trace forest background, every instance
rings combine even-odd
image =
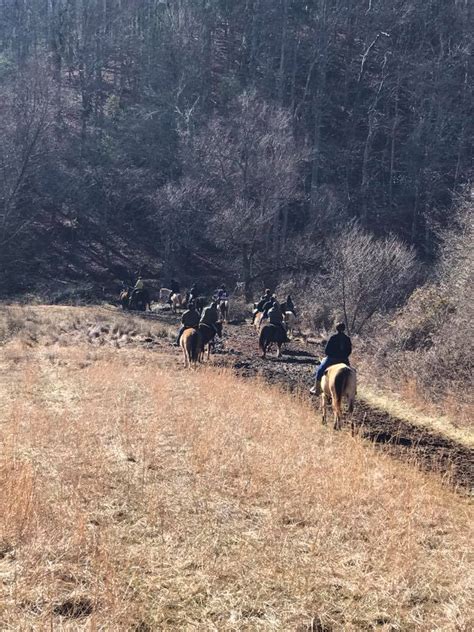
[[[0,267],[0,289],[4,296],[37,295],[56,301],[98,298],[114,294],[120,281],[130,281],[138,269],[156,285],[166,285],[172,275],[186,284],[197,280],[206,291],[219,282],[243,283],[248,300],[267,285],[294,292],[305,316],[315,327],[328,326],[343,315],[352,333],[362,335],[371,357],[408,379],[416,367],[417,379],[435,395],[461,392],[472,371],[472,194],[470,186],[474,124],[472,92],[472,3],[463,0],[0,0]],[[383,318],[385,338],[373,347],[373,331],[380,331]]]

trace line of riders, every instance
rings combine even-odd
[[[181,324],[175,343],[179,347],[182,335],[188,329],[209,328],[209,333],[203,337],[208,345],[213,343],[215,335],[222,336],[222,325],[219,308],[224,302],[228,309],[229,295],[225,285],[221,284],[214,294],[213,299],[209,305],[199,304],[199,300],[206,301],[199,294],[197,284],[193,284],[186,294],[185,302],[187,309],[182,315]],[[265,358],[266,349],[272,341],[278,344],[279,356],[281,344],[289,342],[285,321],[285,315],[289,312],[297,316],[292,298],[289,294],[284,302],[279,303],[275,295],[268,288],[254,306],[251,322],[255,324],[256,318],[260,319],[260,347]],[[345,334],[345,323],[338,323],[336,327],[336,333],[329,338],[325,348],[325,356],[315,371],[315,384],[309,391],[315,395],[321,395],[321,382],[324,375],[331,366],[343,364],[350,368],[349,358],[352,352],[352,345],[350,337]],[[140,304],[140,300],[145,301],[145,305],[150,302],[148,292],[141,277],[139,277],[133,289],[128,288],[128,297],[129,305]],[[172,296],[180,293],[179,283],[173,279],[170,284],[168,301],[171,305]],[[265,324],[273,326],[273,336],[271,328],[266,328]],[[265,337],[264,329],[271,333]]]

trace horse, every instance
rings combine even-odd
[[[226,322],[228,321],[229,313],[229,300],[227,299],[220,299],[219,302],[219,309],[222,321]]]
[[[129,302],[132,289],[130,288],[123,288],[120,293],[119,298],[119,302],[123,310],[128,309],[129,305]]]
[[[220,339],[222,336],[222,322],[218,321],[215,325],[215,329],[211,326],[204,323],[200,323],[198,328],[201,335],[202,343],[201,355],[202,359],[204,358],[206,345],[207,347],[207,359],[211,358],[210,357],[210,352],[216,332]]]
[[[161,303],[167,303],[173,293],[171,289],[167,288],[160,288],[159,293],[159,299]]]
[[[281,357],[281,347],[283,343],[288,342],[288,338],[283,327],[275,324],[265,324],[260,331],[259,340],[259,347],[262,352],[262,358],[266,359],[266,352],[271,343],[275,342],[278,348],[277,353],[277,358]]]
[[[197,328],[188,328],[182,333],[180,340],[180,345],[183,350],[185,368],[189,367],[193,364],[195,368],[200,359],[202,348],[202,337]]]
[[[296,321],[296,317],[293,311],[285,311],[284,314],[284,322],[285,322],[288,334],[292,335],[293,333],[293,329],[295,325]]]
[[[352,414],[354,406],[354,401],[356,393],[356,370],[343,363],[339,363],[329,367],[324,374],[321,383],[322,422],[326,425],[327,417],[327,408],[329,400],[331,399],[334,413],[334,429],[337,430],[341,428],[342,412],[342,398],[346,397],[348,401],[348,412]]]
[[[257,332],[258,334],[259,332],[262,324],[263,316],[263,312],[257,312],[255,315],[253,324]]]
[[[128,307],[133,310],[146,311],[147,307],[151,312],[151,304],[149,292],[145,287],[141,289],[131,291],[130,296],[128,303]]]
[[[182,295],[179,293],[172,293],[169,300],[170,300],[171,304],[171,310],[175,313],[176,313],[178,308],[183,308],[184,303]]]

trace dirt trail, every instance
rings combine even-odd
[[[417,465],[423,469],[437,472],[450,484],[471,492],[474,488],[474,451],[468,447],[454,441],[438,433],[393,416],[388,413],[370,406],[364,401],[358,400],[353,419],[359,436],[380,446],[392,455]],[[212,361],[214,365],[230,368],[239,376],[245,378],[260,378],[294,392],[307,393],[312,381],[312,374],[317,360],[315,355],[298,340],[286,345],[282,359],[277,359],[271,351],[266,360],[262,360],[258,351],[256,331],[247,323],[239,323],[226,325],[223,341],[217,344]],[[169,323],[176,322],[177,317],[169,313],[163,312],[154,317]],[[317,398],[313,398],[315,410],[320,406]],[[175,354],[179,353],[179,349],[174,349]]]
[[[353,419],[358,435],[376,444],[394,456],[441,475],[449,484],[471,493],[474,489],[474,450],[430,429],[419,426],[375,408],[358,399]],[[265,361],[261,359],[255,329],[247,322],[225,324],[223,340],[218,342],[211,361],[213,365],[228,368],[242,378],[262,378],[271,384],[306,395],[312,383],[312,375],[317,359],[311,348],[296,340],[286,345],[281,359],[275,358],[275,352],[271,350]],[[153,340],[139,335],[132,339],[129,335],[126,343],[156,351],[163,356],[165,361],[181,364],[181,350],[171,345],[167,339]],[[150,314],[133,313],[133,321],[141,320],[170,326],[177,331],[180,316],[163,309]],[[94,342],[98,344],[110,342],[99,328]],[[312,398],[316,419],[320,419],[318,398]],[[117,313],[116,308],[106,308],[113,313]]]

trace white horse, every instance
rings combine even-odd
[[[179,293],[173,293],[170,298],[171,304],[171,308],[174,313],[176,313],[178,308],[183,308],[184,304],[183,296]]]
[[[293,330],[296,323],[296,318],[295,314],[291,311],[286,311],[284,315],[284,320],[288,334],[292,336],[293,334]]]
[[[227,299],[221,299],[219,302],[219,308],[221,319],[223,322],[227,322],[229,317],[229,300]]]
[[[171,289],[167,288],[160,288],[159,293],[159,299],[161,303],[166,303],[169,299],[172,293]]]

